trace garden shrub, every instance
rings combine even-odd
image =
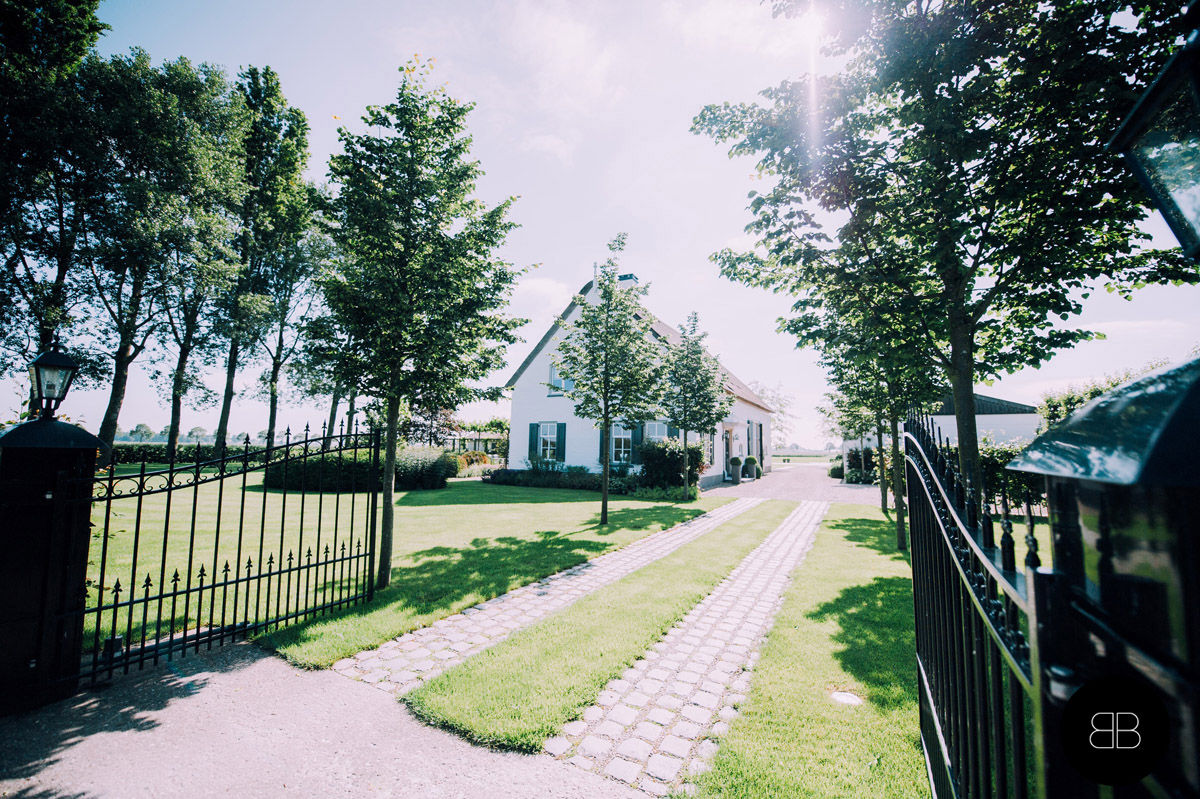
[[[828,476],[835,479],[842,479],[844,475],[844,466],[840,463],[833,463],[828,470]]]
[[[657,501],[692,501],[699,498],[699,489],[697,485],[690,485],[686,494],[682,486],[667,488],[643,486],[634,489],[629,495],[635,499]]]
[[[448,478],[456,475],[458,470],[458,459],[436,447],[408,447],[397,451],[395,478],[395,487],[402,490],[417,489],[439,489],[445,487]]]
[[[756,477],[761,476],[761,470],[758,466],[758,462],[756,456],[747,456],[743,462],[742,467],[742,477]]]
[[[545,469],[528,469],[524,470],[504,469],[495,469],[483,477],[484,481],[502,485],[544,488],[558,488],[597,491],[601,490],[602,475],[595,473],[591,473],[584,467],[569,467],[565,470]],[[615,474],[610,475],[609,488],[611,494],[624,494],[633,487],[633,478],[621,477]]]
[[[865,458],[859,449],[848,449],[845,466],[849,470],[853,470],[866,471],[874,468],[876,451],[869,446],[865,451]]]
[[[382,464],[375,468],[371,467],[374,454],[371,449],[357,449],[291,460],[269,466],[264,473],[264,487],[273,489],[302,490],[309,492],[342,492],[375,490],[382,476]]]
[[[458,453],[458,457],[463,468],[477,464],[489,464],[490,460],[487,454],[481,451],[473,450],[468,450]]]
[[[664,488],[681,486],[684,452],[682,443],[676,439],[669,439],[665,441],[647,443],[641,446],[642,467],[640,482],[641,486]],[[703,448],[700,443],[688,444],[688,485],[696,484],[703,469]]]

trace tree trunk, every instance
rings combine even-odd
[[[682,430],[683,450],[683,474],[684,500],[690,499],[689,462],[689,455],[687,445],[688,430]]]
[[[240,352],[240,343],[236,334],[230,337],[230,346],[226,366],[226,377],[221,410],[218,424],[213,438],[219,448],[224,449],[228,431],[228,423],[235,391],[234,384]]]
[[[963,322],[952,326],[950,338],[951,344],[951,368],[948,376],[951,383],[955,408],[959,469],[961,476],[977,489],[980,484],[980,472],[975,397],[973,392],[974,378],[974,352],[971,330]]]
[[[103,465],[107,465],[111,462],[113,442],[128,381],[129,367],[135,356],[133,343],[123,341],[114,354],[114,367],[109,399],[98,435],[107,448],[106,454],[102,454]]]
[[[272,357],[268,387],[269,399],[269,406],[267,436],[267,448],[271,447],[274,441],[278,406],[278,384],[282,363],[278,357]]]
[[[356,393],[352,391],[349,396],[348,401],[348,405],[345,423],[347,433],[351,432],[356,412]]]
[[[329,449],[329,439],[335,435],[335,427],[337,412],[340,400],[340,389],[335,389],[331,397],[330,411],[324,434],[324,440],[322,444],[322,449]]]
[[[381,589],[386,588],[390,582],[391,563],[394,517],[394,491],[396,456],[398,433],[399,397],[391,396],[386,399],[386,428],[385,432],[382,497],[383,504],[380,529],[376,588]]]
[[[608,521],[609,482],[610,472],[609,440],[611,424],[606,418],[601,433],[601,444],[602,488],[600,524],[607,525]]]
[[[887,506],[887,485],[888,481],[885,468],[884,449],[883,437],[884,439],[883,418],[878,418],[876,422],[877,448],[877,471],[880,489],[881,511],[886,514],[888,509]]]
[[[889,418],[892,441],[891,446],[892,468],[892,489],[896,516],[895,520],[897,540],[897,548],[902,551],[907,550],[906,529],[905,468],[899,445],[899,419],[894,413]]]
[[[174,455],[178,445],[180,429],[182,404],[185,385],[186,367],[190,352],[190,348],[185,345],[181,345],[173,372],[172,379],[171,414],[168,436],[167,450],[170,457]]]

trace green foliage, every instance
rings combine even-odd
[[[265,473],[263,483],[266,488],[296,491],[337,493],[370,491],[379,485],[382,475],[382,466],[372,467],[373,451],[369,449],[359,449],[287,461],[286,465],[278,464],[268,466]]]
[[[619,284],[616,257],[625,247],[625,236],[622,232],[609,244],[610,256],[598,269],[594,287],[596,298],[594,304],[578,294],[573,300],[579,315],[573,320],[558,320],[565,333],[552,359],[567,388],[563,394],[573,402],[576,417],[594,420],[601,433],[601,450],[607,452],[613,423],[629,428],[657,416],[661,389],[660,378],[659,348],[649,337],[649,316],[640,305],[639,299],[647,290],[637,285],[623,289]],[[608,456],[602,459],[602,489],[601,524],[607,524],[607,497],[610,466]]]
[[[642,486],[659,488],[678,487],[682,488],[685,454],[682,442],[676,439],[669,439],[659,442],[649,442],[641,446],[642,468],[639,480]],[[702,444],[688,444],[687,452],[688,485],[698,484],[699,475],[704,469]]]
[[[1166,361],[1153,361],[1138,369],[1129,369],[1059,391],[1044,394],[1036,412],[1041,416],[1043,429],[1052,428],[1076,410],[1097,397],[1121,385],[1162,366],[1166,365]]]
[[[500,485],[518,486],[540,488],[557,488],[593,491],[600,491],[602,487],[602,475],[575,467],[571,467],[566,470],[552,469],[536,469],[532,468],[523,470],[505,469],[497,469],[484,476],[484,481]],[[610,476],[609,487],[610,493],[623,494],[630,488],[626,478]]]
[[[679,328],[680,341],[667,347],[661,390],[664,415],[669,423],[683,432],[685,440],[688,432],[711,430],[723,420],[733,404],[733,396],[725,389],[724,376],[718,361],[704,350],[703,342],[707,334],[698,331],[698,315],[693,311]],[[684,453],[689,460],[694,457],[690,448]],[[681,464],[677,475],[682,475],[684,470]],[[688,467],[689,478],[693,470]],[[688,486],[694,481],[689,479]]]
[[[1145,283],[1198,280],[1200,273],[1176,251],[1143,250],[1147,199],[1122,161],[1104,148],[1113,128],[1182,34],[1178,8],[1144,3],[1127,20],[1114,5],[1083,0],[1019,1],[980,7],[968,3],[912,4],[840,0],[828,9],[830,54],[847,58],[847,69],[831,77],[808,76],[763,92],[767,103],[708,105],[695,120],[694,130],[731,143],[730,155],[756,155],[770,188],[750,194],[755,253],[719,252],[714,257],[727,277],[795,296],[794,317],[786,323],[803,338],[855,308],[882,336],[899,336],[927,374],[938,372],[955,388],[962,469],[969,474],[978,469],[972,388],[977,381],[1043,363],[1058,350],[1094,336],[1091,332],[1060,324],[1081,311],[1080,299],[1099,286],[1126,294]],[[831,238],[818,222],[836,210],[844,223]],[[800,13],[809,3],[787,0],[776,4],[781,13]],[[851,349],[866,338],[850,335]],[[844,391],[851,381],[833,381]]]
[[[844,467],[840,462],[832,464],[828,470],[828,476],[835,479],[842,479],[844,475]]]
[[[667,487],[657,487],[643,485],[633,489],[629,494],[631,498],[654,501],[693,501],[699,498],[700,494],[699,487],[693,484],[689,486],[686,493],[682,486],[678,485]]]
[[[400,490],[419,489],[439,489],[445,488],[448,478],[458,475],[458,459],[436,447],[408,447],[400,450],[396,455],[395,472],[395,487]]]
[[[489,455],[481,451],[467,450],[456,454],[463,468],[478,464],[486,464],[490,463]]]

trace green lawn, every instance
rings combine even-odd
[[[339,621],[319,623],[273,639],[285,656],[304,666],[326,666],[341,657],[453,612],[730,501],[716,498],[678,504],[617,499],[611,505],[609,529],[597,528],[598,493],[494,486],[476,481],[453,481],[445,490],[398,493],[392,587],[367,608],[361,606]],[[134,583],[140,598],[147,575],[152,580],[151,596],[179,570],[181,590],[187,585],[189,545],[194,546],[191,562],[192,586],[197,586],[200,566],[206,569],[206,584],[229,563],[232,575],[251,557],[254,571],[273,554],[276,564],[290,553],[297,555],[364,542],[369,520],[369,494],[304,494],[263,488],[260,471],[229,479],[142,497],[128,497],[93,505],[93,539],[89,555],[90,605],[94,605],[103,560],[106,604],[111,602],[114,583],[120,579],[123,600]],[[213,599],[206,591],[204,609],[198,613],[194,594],[186,611],[179,598],[172,624],[170,601],[164,603],[165,622],[160,629],[155,623],[156,606],[149,607],[147,638],[208,622],[210,600],[214,603],[213,622],[232,617],[233,595],[232,590]],[[336,586],[332,579],[325,585],[296,581],[289,596],[279,596],[277,584],[269,597],[256,592],[250,604],[296,607],[301,592],[332,597]],[[117,618],[118,633],[131,628],[133,642],[141,638],[141,607],[129,618],[125,607]],[[95,617],[89,614],[84,646],[92,647]],[[101,619],[102,639],[111,631],[112,613]],[[107,552],[102,548],[107,521]],[[140,517],[140,535],[134,535]]]
[[[455,730],[474,741],[496,747],[533,752],[540,750],[545,740],[595,701],[603,686],[634,662],[719,583],[749,552],[774,530],[795,507],[794,503],[772,500],[750,510],[665,557],[592,594],[445,673],[405,697],[404,701],[425,721]]]
[[[711,771],[698,777],[699,796],[754,799],[761,797],[929,797],[919,738],[910,567],[905,556],[894,549],[894,526],[874,507],[840,504],[832,507],[805,562],[797,569],[754,672],[750,691],[727,735],[723,738]],[[833,691],[850,691],[866,701],[857,706],[839,704],[830,699]]]
[[[361,605],[337,615],[289,627],[262,640],[298,666],[319,668],[498,595],[725,504],[731,499],[711,497],[688,503],[657,502],[612,498],[607,527],[598,526],[599,495],[593,492],[494,485],[477,481],[456,481],[443,490],[402,494],[397,503],[392,582],[370,605]]]

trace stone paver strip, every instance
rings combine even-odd
[[[516,630],[526,627],[604,586],[610,584],[667,555],[764,501],[757,498],[742,498],[674,527],[648,535],[623,547],[476,605],[384,643],[377,649],[364,651],[334,663],[331,669],[346,676],[372,684],[381,690],[397,695],[406,693],[471,656],[504,640]]]
[[[818,526],[827,509],[828,502],[803,502],[705,598],[625,673],[604,687],[597,704],[586,709],[579,720],[566,724],[562,734],[547,740],[546,752],[589,771],[614,777],[655,796],[686,786],[686,776],[706,770],[718,747],[714,739],[725,733],[748,688],[759,645],[779,609],[789,576],[811,547]]]

